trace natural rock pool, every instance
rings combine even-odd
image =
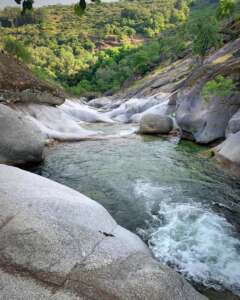
[[[215,289],[210,289],[204,292],[210,299],[225,300],[240,299],[240,287],[240,182],[225,172],[211,160],[201,155],[205,148],[186,141],[179,142],[176,137],[164,138],[148,136],[139,136],[134,134],[129,136],[76,143],[57,144],[49,149],[47,155],[45,163],[31,170],[32,171],[71,187],[99,202],[107,209],[119,224],[130,230],[139,234],[148,244],[157,259],[172,266],[183,274],[198,287],[203,286]],[[124,134],[134,129],[132,125],[111,125],[95,124],[87,127],[94,130],[100,130],[110,134]],[[224,288],[230,292],[218,291]]]

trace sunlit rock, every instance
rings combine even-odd
[[[21,293],[26,299],[39,296],[43,299],[116,299],[191,300],[206,300],[206,298],[194,290],[179,274],[155,261],[146,245],[134,234],[119,226],[100,204],[71,189],[42,177],[11,167],[0,165],[0,201],[1,205],[0,222],[0,244],[5,246],[0,247],[0,262],[1,274],[0,279],[1,295],[6,299],[14,299],[17,293]]]
[[[33,104],[25,105],[21,104],[16,107],[20,110],[40,129],[47,139],[54,139],[62,141],[83,140],[98,134],[96,132],[88,130],[83,128],[69,115],[57,107],[53,107],[44,105]]]

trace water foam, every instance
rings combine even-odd
[[[159,207],[158,213],[153,215],[153,222],[146,231],[140,230],[139,233],[147,236],[149,245],[155,256],[159,260],[174,267],[178,271],[182,273],[189,279],[215,289],[220,289],[221,286],[237,294],[240,294],[240,242],[235,236],[234,228],[224,217],[217,214],[209,208],[204,207],[199,203],[194,203],[190,198],[184,203],[176,203],[172,197],[174,193],[167,189],[151,187],[148,184],[148,188],[144,185],[140,193],[145,194],[148,189],[148,199],[164,193],[167,197],[162,197]]]

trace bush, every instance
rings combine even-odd
[[[225,77],[221,75],[220,75],[215,78],[215,79],[208,82],[207,82],[202,91],[202,94],[205,99],[206,100],[210,100],[208,99],[212,96],[217,96],[221,98],[226,98],[230,96],[234,92],[235,88],[236,88],[233,80]]]
[[[236,5],[236,1],[234,0],[220,0],[219,3],[217,10],[217,18],[221,20],[222,19],[230,17],[232,15],[233,15]]]
[[[193,54],[199,56],[203,59],[211,48],[217,48],[220,44],[221,46],[221,37],[219,34],[219,23],[218,23],[216,18],[207,14],[201,14],[189,24],[189,31],[192,37],[193,44],[192,48],[193,52]]]
[[[32,62],[31,61],[31,55],[22,42],[18,41],[14,38],[13,37],[9,37],[4,40],[3,49],[9,54],[21,60],[26,63]]]

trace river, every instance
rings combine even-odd
[[[106,208],[119,224],[141,236],[146,242],[158,260],[171,266],[181,273],[199,289],[212,300],[235,300],[240,298],[240,187],[239,181],[226,172],[211,159],[202,154],[207,149],[187,141],[179,142],[177,137],[158,137],[133,135],[125,136],[125,134],[134,130],[133,125],[93,124],[86,127],[95,130],[101,130],[107,134],[119,134],[119,137],[93,141],[57,144],[48,149],[45,163],[30,170],[71,187],[99,202]]]

